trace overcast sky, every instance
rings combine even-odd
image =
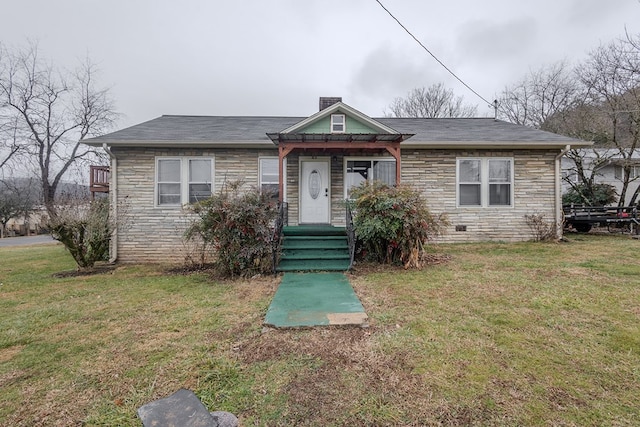
[[[380,117],[393,99],[416,87],[442,82],[470,103],[477,104],[479,116],[493,114],[486,104],[453,79],[373,0],[99,0],[0,0],[0,41],[12,48],[31,40],[39,41],[41,53],[57,65],[73,68],[87,53],[100,70],[99,83],[110,88],[118,110],[122,115],[118,129],[165,114],[206,115],[277,115],[308,116],[317,111],[319,96],[343,96],[343,101],[370,116]],[[625,34],[625,27],[632,34],[640,33],[640,0],[440,0],[380,0],[427,47],[485,99],[493,100],[505,86],[515,83],[533,69],[565,59],[571,62],[581,61],[591,49]]]

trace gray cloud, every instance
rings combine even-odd
[[[377,115],[396,97],[405,95],[411,88],[443,82],[471,102],[479,102],[416,44],[376,3],[370,0],[246,0],[231,2],[192,0],[188,2],[111,0],[107,2],[33,0],[4,2],[0,41],[10,45],[23,44],[27,38],[40,39],[42,52],[55,64],[71,69],[86,53],[101,68],[100,83],[111,88],[120,112],[125,116],[119,125],[126,126],[163,114],[237,114],[308,115],[316,111],[318,96],[340,96],[366,114]],[[385,4],[436,55],[481,94],[488,97],[523,77],[528,70],[565,58],[576,61],[601,42],[623,35],[625,23],[632,33],[640,32],[640,4],[635,0],[618,0],[614,3],[595,0],[516,2],[512,0],[438,2],[385,0]]]
[[[520,56],[534,45],[538,36],[538,25],[532,17],[522,17],[517,19],[499,23],[483,20],[470,21],[462,25],[456,41],[456,51],[465,58],[474,61],[496,60],[500,61],[509,60],[516,56]]]
[[[393,46],[386,44],[373,49],[365,56],[353,74],[349,86],[351,96],[355,99],[376,104],[377,113],[382,113],[383,109],[395,98],[403,96],[412,88],[431,85],[448,79],[446,73],[430,58],[422,54],[419,49],[403,50]]]

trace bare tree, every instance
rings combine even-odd
[[[7,119],[3,119],[0,115],[0,172],[4,172],[9,165],[11,160],[16,158],[18,154],[22,151],[22,147],[18,142],[16,138],[15,128],[15,124],[11,121]]]
[[[533,70],[520,82],[503,90],[499,100],[499,112],[500,116],[510,122],[540,129],[554,131],[553,127],[561,125],[565,113],[580,105],[584,97],[581,88],[568,64],[563,61],[544,67],[537,70]],[[553,116],[554,120],[550,121]]]
[[[5,167],[9,165],[10,160],[15,157],[21,150],[21,146],[17,144],[15,130],[15,126],[10,115],[6,115],[7,106],[0,98],[0,178],[4,175]],[[3,75],[7,65],[6,62],[4,49],[2,49],[2,45],[0,45],[0,75]]]
[[[37,188],[34,187],[32,178],[18,178],[14,179],[0,180],[0,238],[6,237],[6,226],[11,219],[22,217],[27,225],[30,216],[34,209],[38,199]]]
[[[628,35],[626,39],[620,39],[599,47],[590,52],[589,57],[578,70],[578,74],[582,83],[586,88],[589,99],[592,104],[597,105],[608,117],[609,142],[621,160],[622,174],[622,189],[619,196],[619,205],[624,205],[629,185],[635,178],[631,176],[632,159],[637,152],[640,142],[640,37],[633,37]]]
[[[587,60],[574,70],[563,62],[532,71],[519,83],[504,90],[500,99],[500,115],[508,121],[577,138],[596,142],[593,149],[570,150],[565,156],[573,161],[572,172],[564,180],[578,193],[593,194],[598,184],[597,179],[600,168],[615,158],[621,158],[625,173],[619,203],[624,205],[627,185],[631,180],[631,159],[638,143],[640,103],[638,103],[638,47],[633,45],[634,39],[629,37],[600,47],[591,52]],[[578,180],[570,179],[572,174]]]
[[[452,90],[447,88],[441,83],[436,83],[427,88],[424,87],[412,89],[404,98],[397,97],[389,106],[390,112],[389,117],[437,118],[474,117],[477,113],[477,106],[465,104],[462,96],[456,97]]]
[[[586,91],[575,74],[575,70],[563,61],[531,71],[518,83],[503,90],[499,102],[499,115],[510,122],[557,133],[576,138],[592,141],[597,140],[602,142],[608,138],[602,134],[602,115],[600,110],[587,103]],[[590,199],[597,181],[598,169],[608,161],[612,154],[598,150],[580,149],[573,149],[566,153],[566,157],[572,160],[573,165],[564,179],[574,191],[582,195],[585,201]]]
[[[76,163],[90,158],[97,151],[80,143],[83,138],[100,134],[113,124],[116,114],[107,90],[95,88],[94,79],[97,70],[88,60],[75,71],[62,71],[40,58],[37,44],[31,44],[28,48],[10,51],[4,48],[1,57],[4,62],[0,68],[0,104],[4,126],[9,126],[15,138],[14,143],[34,162],[41,181],[43,201],[50,215],[54,216],[56,190],[69,168]]]

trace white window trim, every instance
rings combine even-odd
[[[348,199],[347,178],[347,167],[348,161],[371,161],[369,162],[378,161],[387,161],[396,163],[396,169],[398,166],[395,157],[349,157],[345,156],[343,159],[343,187],[344,199]],[[373,182],[373,176],[367,178],[369,183]]]
[[[279,184],[279,182],[278,181],[272,182],[263,182],[262,179],[262,160],[275,160],[276,164],[279,168],[278,162],[280,157],[276,156],[259,156],[258,161],[258,187],[262,192],[262,185],[266,183],[267,184]]]
[[[629,179],[632,180],[636,180],[639,176],[640,178],[640,165],[632,165],[630,166],[630,170]],[[614,165],[614,179],[621,181],[623,181],[624,173],[623,166],[621,165]]]
[[[215,190],[215,160],[214,156],[156,156],[155,159],[154,182],[154,207],[162,209],[181,208],[182,206],[189,205],[189,160],[210,160],[211,164],[211,187],[212,195]],[[159,204],[158,183],[159,162],[162,160],[180,160],[180,174],[181,180],[180,184],[181,192],[181,203],[177,204]]]
[[[331,120],[330,127],[331,133],[346,133],[346,115],[344,114],[331,114]],[[339,131],[334,130],[334,124],[341,124],[343,128],[343,130]],[[334,118],[336,118],[337,117],[342,117],[342,123],[334,123]]]
[[[456,157],[456,207],[462,209],[484,209],[488,208],[503,209],[507,209],[514,208],[515,204],[514,195],[514,184],[515,178],[514,161],[514,157]],[[489,160],[506,160],[510,162],[510,169],[511,173],[510,180],[510,205],[489,205],[490,192],[489,173]],[[480,193],[481,205],[460,205],[460,163],[467,160],[480,160]]]

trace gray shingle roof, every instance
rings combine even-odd
[[[266,134],[279,132],[305,119],[305,117],[231,116],[187,116],[165,115],[155,119],[101,136],[83,141],[91,145],[101,145],[105,143],[109,145],[168,145],[174,142],[178,145],[200,144],[225,145],[257,143],[272,144]],[[401,133],[416,134],[402,145],[458,145],[466,143],[473,145],[483,145],[494,143],[521,145],[534,144],[558,146],[567,144],[584,145],[589,143],[563,136],[489,118],[453,118],[449,119],[401,118],[375,118],[381,123]]]
[[[436,119],[422,118],[381,118],[376,120],[402,133],[412,133],[416,134],[408,141],[415,142],[489,142],[493,141],[504,142],[553,142],[569,144],[582,141],[560,135],[502,121],[491,118],[440,118]]]

